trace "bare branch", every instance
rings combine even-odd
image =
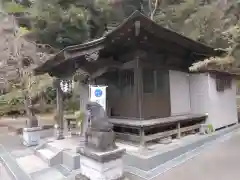
[[[154,18],[154,16],[158,7],[159,3],[159,0],[156,0],[155,3],[153,12],[151,14],[151,20],[155,19]]]

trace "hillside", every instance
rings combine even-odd
[[[21,89],[22,87],[17,86],[21,80],[19,73],[19,63],[26,60],[33,67],[45,61],[50,55],[63,47],[76,43],[80,43],[103,35],[105,30],[110,30],[117,26],[122,20],[131,14],[134,10],[138,9],[150,17],[159,24],[195,40],[217,48],[231,49],[240,43],[240,0],[141,0],[100,0],[95,3],[91,4],[92,1],[86,4],[84,0],[80,3],[76,0],[71,0],[71,4],[58,0],[51,0],[46,3],[39,1],[33,1],[33,5],[29,7],[24,5],[19,8],[15,4],[10,6],[11,10],[24,12],[25,19],[23,19],[28,26],[30,33],[34,31],[32,34],[37,34],[31,42],[19,34],[21,34],[21,28],[19,28],[19,21],[15,21],[16,17],[5,13],[1,13],[0,22],[0,93],[8,93],[0,98],[9,102]],[[50,78],[47,76],[34,80],[43,83],[34,83],[49,86]],[[236,53],[235,60],[238,67],[239,53]],[[44,86],[37,88],[33,89],[42,91]],[[5,5],[2,11],[6,12]],[[13,1],[3,0],[10,3]],[[23,2],[30,2],[26,0]]]

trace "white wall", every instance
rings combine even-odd
[[[188,73],[181,72],[177,71],[170,70],[169,72],[170,88],[170,93],[171,111],[171,115],[181,115],[186,114],[191,112],[190,106],[190,102],[189,83],[189,77]]]
[[[203,114],[208,113],[207,123],[213,124],[214,130],[237,122],[238,121],[237,116],[236,93],[236,80],[232,81],[232,89],[227,89],[223,92],[218,92],[216,89],[216,83],[215,79],[210,76],[211,75],[206,73],[204,74],[190,74],[190,86],[191,108],[191,113]]]
[[[216,89],[216,82],[214,78],[212,78],[209,74],[208,78],[209,84],[209,99],[210,103],[209,107],[209,117],[208,121],[213,125],[215,129],[218,128],[238,122],[237,113],[236,94],[236,80],[232,79],[232,88],[230,89],[226,89],[222,92],[217,92]]]
[[[191,74],[190,77],[190,94],[191,102],[190,100],[191,108],[191,112],[193,113],[200,114],[204,114],[208,113],[209,107],[208,108],[209,103],[208,86],[208,74],[204,74]]]

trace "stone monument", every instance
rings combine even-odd
[[[35,146],[39,144],[40,140],[40,135],[41,127],[39,127],[38,122],[38,120],[35,114],[35,107],[33,105],[29,105],[28,109],[29,111],[28,115],[29,121],[28,119],[26,125],[28,126],[25,128],[23,128],[23,144],[26,146]]]
[[[115,145],[115,139],[112,124],[109,122],[105,112],[102,106],[95,102],[90,102],[87,104],[87,108],[90,112],[91,125],[88,128],[85,136],[86,138],[85,143],[85,147],[79,150],[80,156],[80,160],[81,174],[76,176],[76,180],[84,179],[97,180],[112,180],[119,179],[123,178],[123,168],[122,157],[125,152],[125,149],[119,148]]]

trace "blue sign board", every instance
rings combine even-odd
[[[103,93],[101,89],[96,89],[95,92],[94,92],[96,97],[101,97]]]

